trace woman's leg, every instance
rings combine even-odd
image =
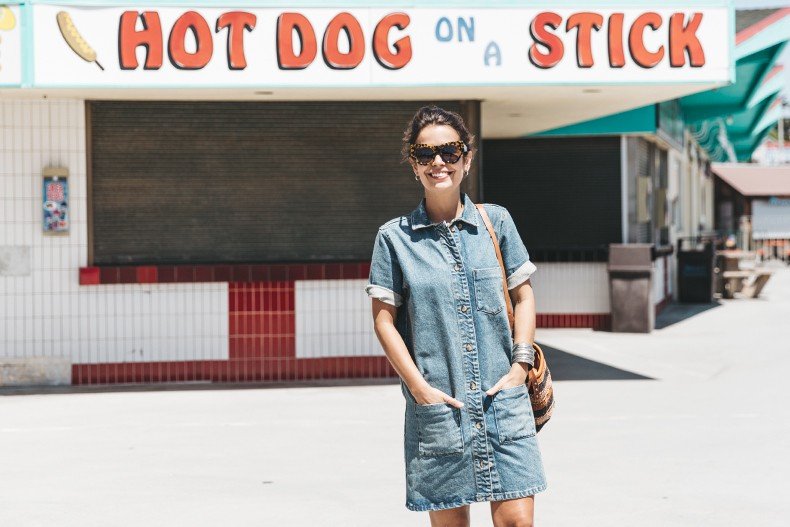
[[[500,501],[491,501],[491,511],[494,527],[533,527],[534,501],[534,496]]]
[[[469,527],[470,523],[469,509],[469,505],[465,505],[459,507],[448,509],[433,511],[429,511],[431,527]]]

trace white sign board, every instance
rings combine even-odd
[[[4,5],[0,5],[0,86],[17,86],[21,84],[22,80],[22,53],[20,17],[20,11],[19,6],[15,5],[10,6]]]
[[[604,9],[587,9],[367,8],[274,8],[150,7],[138,6],[95,8],[34,4],[34,85],[60,87],[78,86],[149,87],[301,87],[518,85],[556,83],[677,83],[730,81],[732,66],[728,8]]]
[[[752,234],[754,239],[770,239],[775,238],[786,239],[790,238],[790,199],[784,199],[772,198],[769,200],[752,200]]]

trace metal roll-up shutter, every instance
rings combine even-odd
[[[577,138],[544,138],[489,140],[483,142],[484,201],[504,205],[510,212],[528,249],[540,250],[602,247],[621,242],[621,162],[619,137],[581,137]]]
[[[422,102],[197,102],[97,101],[89,102],[93,264],[296,262],[369,260],[377,227],[387,220],[413,209],[424,192],[407,165],[400,162],[401,136],[407,123]],[[461,104],[442,102],[442,107],[459,112]]]

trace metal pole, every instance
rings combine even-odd
[[[778,149],[779,155],[783,157],[784,151],[784,111],[786,105],[786,101],[782,98],[780,105],[780,109],[778,123]],[[783,158],[780,162],[784,162]]]

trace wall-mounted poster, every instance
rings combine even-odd
[[[70,220],[68,212],[68,170],[64,168],[46,168],[43,172],[43,231],[46,233],[67,233],[69,229],[69,224]]]

